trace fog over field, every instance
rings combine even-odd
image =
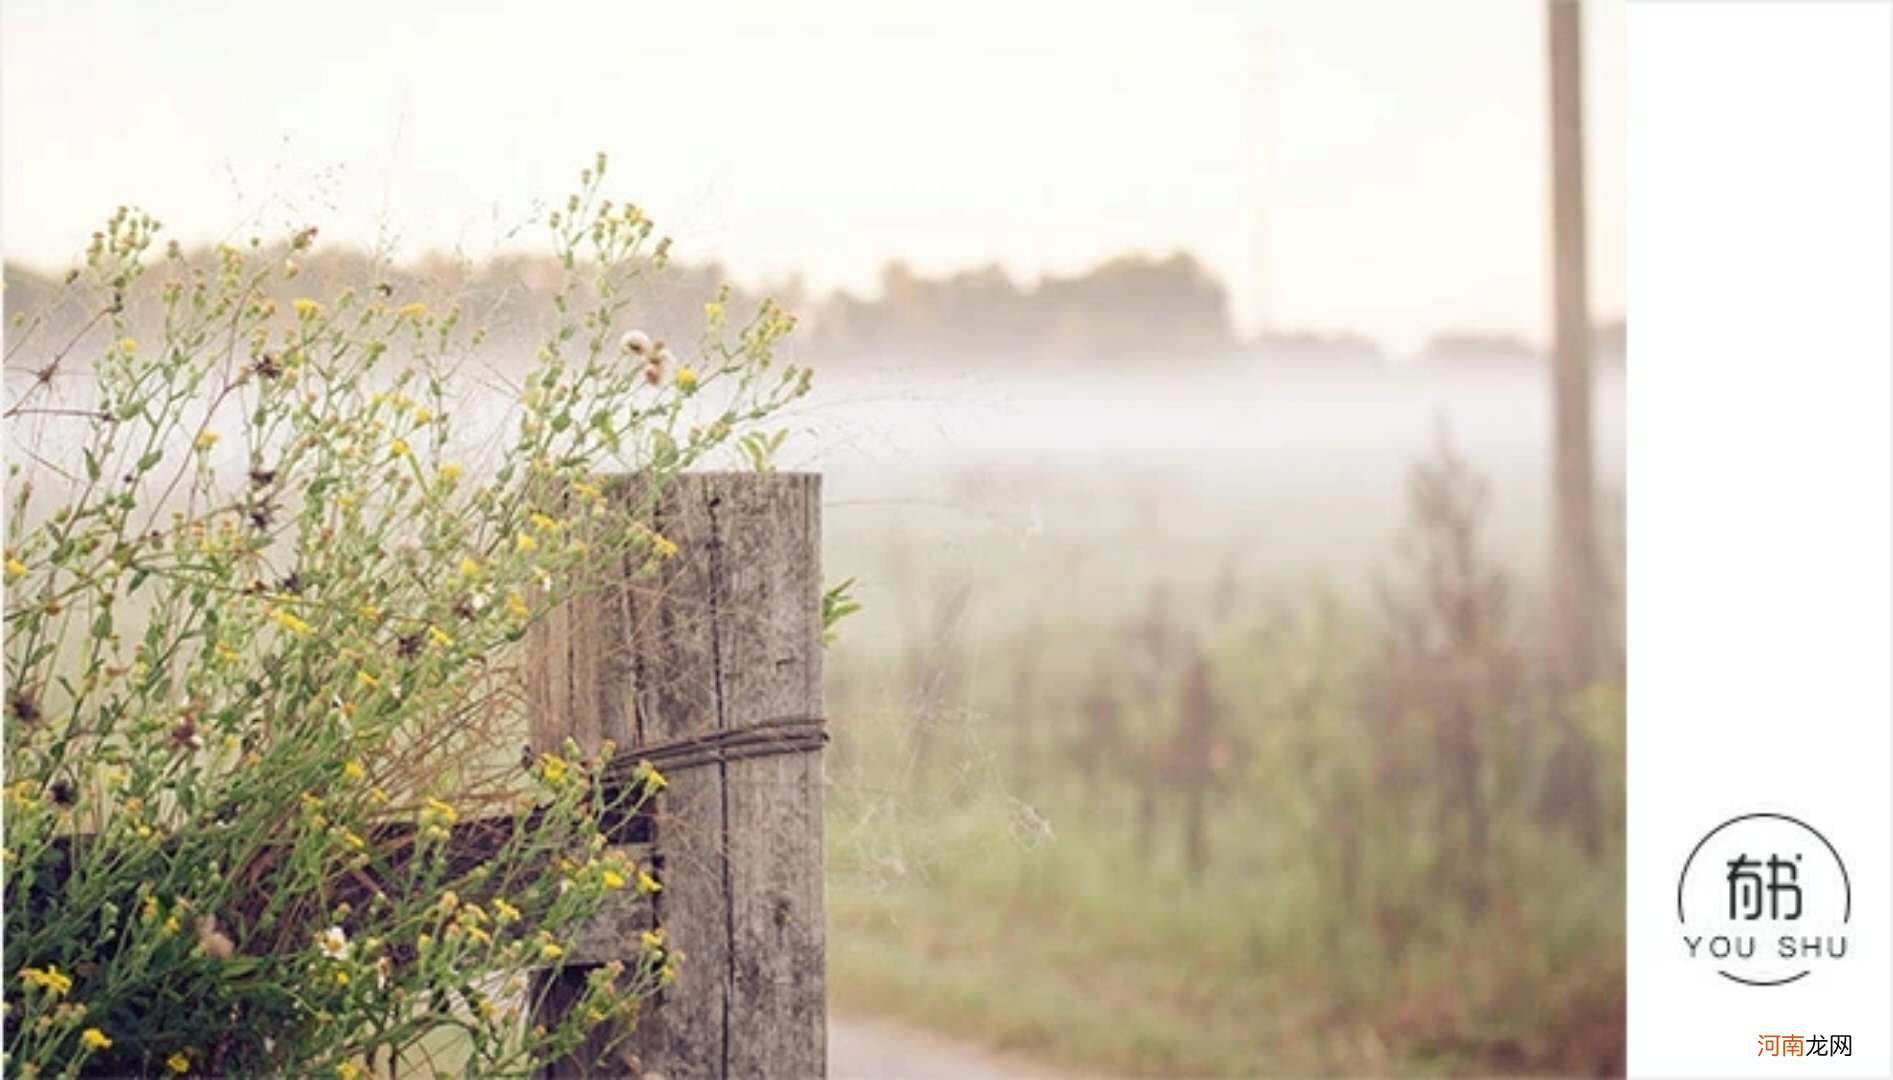
[[[1388,557],[1402,514],[1407,470],[1444,436],[1492,481],[1490,537],[1496,555],[1528,579],[1541,575],[1548,552],[1549,394],[1545,370],[1466,370],[1342,365],[1335,369],[1244,361],[1166,365],[1176,374],[1122,372],[1037,376],[988,369],[955,373],[917,364],[825,378],[791,418],[797,429],[783,465],[824,470],[831,513],[831,564],[838,574],[861,573],[870,598],[890,586],[858,563],[880,559],[907,536],[913,560],[1004,579],[1027,567],[1044,594],[1027,602],[1012,587],[989,599],[1012,616],[1033,605],[1142,603],[1141,579],[1206,583],[1222,574],[1273,586],[1360,581]],[[1615,505],[1624,458],[1622,370],[1604,367],[1596,377],[1597,468]],[[1086,575],[1112,579],[1075,593],[1049,586]],[[871,603],[865,621],[886,613]]]

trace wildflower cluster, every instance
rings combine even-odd
[[[316,230],[299,231],[281,247],[224,245],[208,258],[157,247],[158,222],[122,209],[95,238],[63,301],[97,312],[7,406],[8,437],[36,450],[9,468],[5,557],[5,1068],[10,1075],[271,1074],[360,1076],[405,1062],[438,1027],[464,1033],[468,1072],[517,1075],[584,1038],[588,1027],[633,1016],[637,1000],[676,975],[676,959],[657,945],[635,970],[600,970],[581,1006],[553,1031],[527,1025],[535,970],[568,960],[568,934],[613,892],[655,892],[662,883],[609,847],[600,759],[569,745],[520,765],[522,683],[516,648],[530,625],[569,597],[679,554],[650,518],[665,481],[766,421],[809,388],[806,371],[774,365],[773,348],[793,322],[773,304],[731,333],[718,299],[688,360],[630,327],[635,279],[662,265],[667,249],[642,211],[601,198],[602,155],[548,224],[566,279],[554,298],[556,328],[515,382],[505,434],[487,459],[458,430],[474,380],[463,375],[484,336],[454,308],[372,286],[286,300]],[[646,800],[664,784],[652,769],[624,797]],[[88,361],[92,377],[76,392],[60,376]],[[25,324],[14,348],[32,348],[38,323]]]

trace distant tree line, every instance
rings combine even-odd
[[[840,290],[825,297],[810,296],[798,278],[769,289],[731,288],[725,311],[733,322],[744,319],[770,294],[802,319],[792,350],[828,365],[879,361],[1056,366],[1061,363],[1163,365],[1190,358],[1250,356],[1258,360],[1333,365],[1381,365],[1386,359],[1376,342],[1358,333],[1272,330],[1245,339],[1232,328],[1227,287],[1193,256],[1180,251],[1166,256],[1120,255],[1081,272],[1022,282],[998,265],[926,277],[899,260],[886,264],[873,297]],[[502,254],[478,260],[436,253],[397,263],[358,249],[319,246],[297,259],[297,276],[280,287],[284,304],[299,287],[314,295],[332,291],[342,282],[374,281],[386,300],[398,303],[456,298],[471,323],[487,328],[496,347],[541,340],[550,305],[535,302],[559,281],[559,267],[549,256]],[[688,345],[705,326],[701,300],[728,280],[719,264],[673,262],[652,269],[637,321],[655,336]],[[1433,339],[1419,358],[1422,363],[1458,366],[1543,362],[1539,350],[1515,336],[1446,331]],[[61,310],[61,278],[10,261],[4,268],[7,316],[46,314],[55,335],[62,319],[80,319],[80,307]],[[1597,329],[1597,350],[1606,363],[1622,356],[1625,326],[1620,318]],[[207,250],[184,255],[190,265],[210,273],[215,254]]]
[[[891,263],[882,271],[880,297],[866,300],[842,291],[821,307],[815,339],[828,353],[873,356],[925,351],[928,355],[958,359],[1071,358],[1104,359],[1148,358],[1159,363],[1177,356],[1229,352],[1238,344],[1230,325],[1226,287],[1190,255],[1177,253],[1160,259],[1142,255],[1119,256],[1077,275],[1048,275],[1025,287],[996,264],[935,279],[918,276],[903,263]]]
[[[1523,364],[1539,364],[1545,362],[1545,354],[1541,348],[1516,335],[1458,330],[1440,332],[1430,339],[1419,358],[1420,363],[1437,366],[1472,367],[1500,367]],[[1619,317],[1597,325],[1593,330],[1592,347],[1595,360],[1601,364],[1620,365],[1624,360],[1627,337],[1625,318]]]

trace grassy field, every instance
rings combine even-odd
[[[1530,915],[1521,911],[1426,946],[1404,964],[1392,964],[1367,944],[1316,929],[1270,891],[1233,882],[1202,890],[1185,889],[1174,876],[1144,873],[1133,858],[1099,859],[1065,845],[1057,855],[987,857],[939,866],[932,878],[891,883],[842,871],[830,877],[831,971],[837,1005],[858,1011],[889,1012],[915,1023],[1060,1063],[1122,1073],[1178,1075],[1378,1074],[1416,1072],[1607,1072],[1621,1065],[1622,961],[1609,947],[1622,933],[1590,910],[1619,906],[1613,874]],[[1548,941],[1534,935],[1561,927],[1567,932]]]
[[[1538,1071],[1590,1073],[1621,1067],[1623,981],[1620,849],[1595,859],[1561,839],[1529,836],[1490,910],[1472,918],[1449,904],[1398,944],[1361,912],[1347,910],[1300,857],[1300,838],[1280,837],[1239,797],[1215,814],[1209,846],[1218,855],[1202,881],[1189,878],[1172,838],[1160,837],[1151,856],[1136,850],[1128,806],[1091,816],[1030,804],[995,789],[922,798],[848,789],[845,782],[831,795],[829,896],[831,980],[839,1007],[881,1013],[1056,1062],[1126,1073],[1175,1075]]]
[[[1484,523],[1477,506],[1451,521],[1408,516],[1379,499],[1357,508],[1334,575],[1276,572],[1215,557],[1243,528],[1234,510],[1190,545],[1153,553],[1128,543],[1151,517],[1102,507],[1086,524],[1102,537],[1060,553],[1057,534],[1030,544],[978,544],[974,525],[946,544],[852,534],[841,565],[871,567],[871,616],[830,653],[829,954],[836,1007],[887,1016],[1056,1064],[1127,1075],[1612,1073],[1623,1069],[1623,712],[1620,668],[1568,700],[1549,697],[1535,676],[1528,528],[1501,516],[1500,543],[1441,576],[1438,559],[1397,554],[1452,549],[1457,527]],[[907,525],[935,538],[954,534],[923,514]],[[1354,554],[1380,540],[1381,558]],[[1317,537],[1296,541],[1315,560]]]

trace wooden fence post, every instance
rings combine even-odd
[[[535,748],[554,748],[569,736],[590,751],[609,738],[631,757],[638,747],[703,736],[715,745],[758,725],[819,722],[821,715],[820,476],[809,474],[718,474],[676,476],[659,495],[652,526],[680,548],[652,577],[627,566],[621,585],[569,605],[535,628],[528,640],[528,686]],[[571,964],[548,987],[541,1011],[557,1012],[581,992],[586,966],[638,956],[637,931],[655,922],[684,957],[679,979],[649,1003],[623,1056],[594,1064],[595,1046],[548,1070],[553,1076],[626,1075],[633,1068],[671,1078],[698,1076],[821,1077],[826,1071],[821,760],[817,751],[773,752],[714,752],[666,770],[670,785],[655,801],[649,849],[641,853],[664,887],[651,901],[610,912],[574,947]],[[609,499],[642,500],[651,494],[645,477],[618,477],[607,488]]]

